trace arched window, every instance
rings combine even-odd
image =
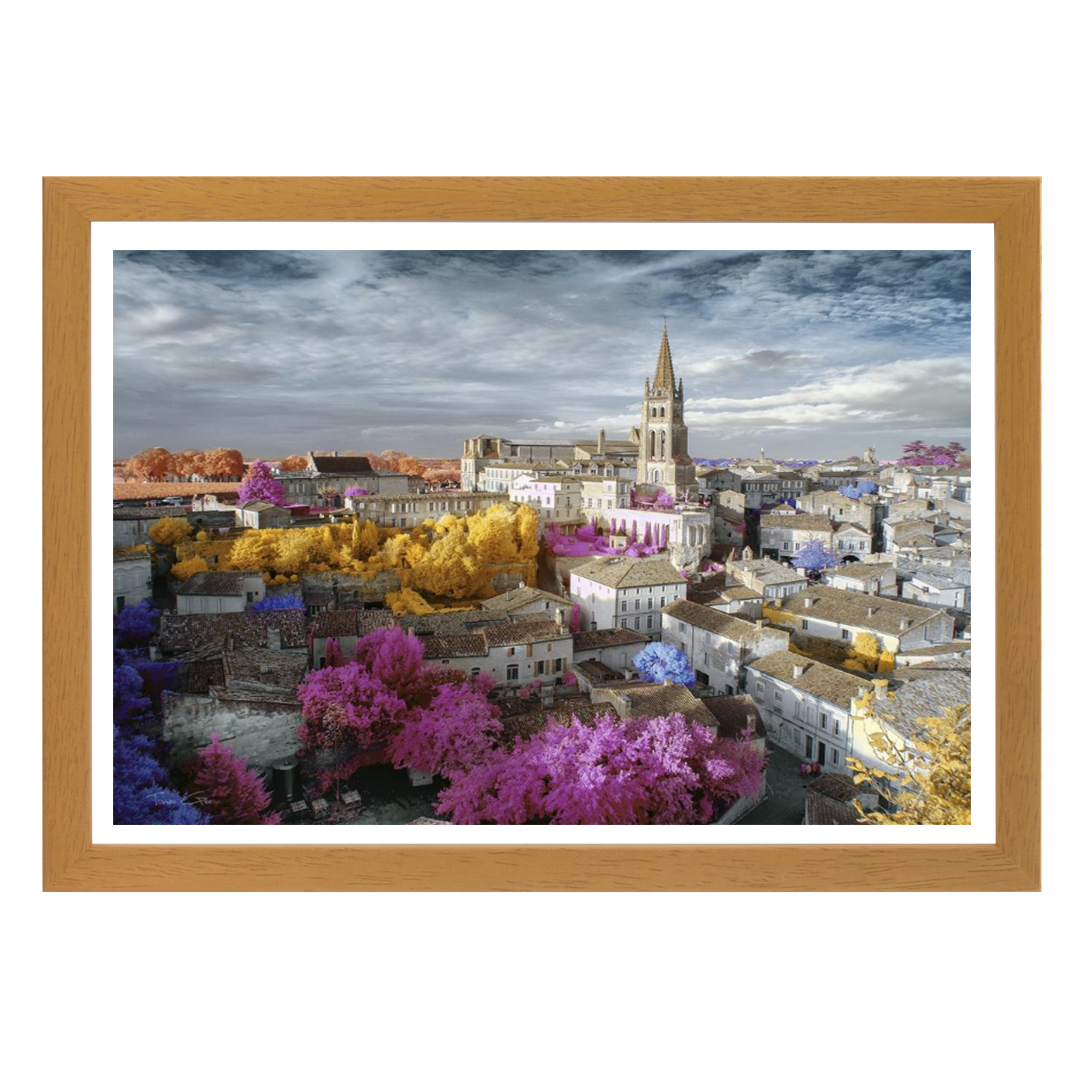
[[[665,409],[662,405],[660,408],[660,416],[662,419],[665,415]]]
[[[662,460],[666,458],[666,431],[661,431],[660,436],[660,457]]]
[[[659,485],[660,479],[660,470],[654,470],[653,475],[653,482]]]
[[[655,458],[656,454],[656,435],[655,431],[651,431],[649,438],[649,458]]]
[[[655,418],[657,415],[657,410],[655,406],[653,406],[651,412],[652,417]]]

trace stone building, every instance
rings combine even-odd
[[[684,652],[690,660],[697,680],[718,694],[739,694],[745,689],[745,668],[751,661],[774,652],[787,650],[789,635],[759,620],[752,621],[686,600],[680,600],[663,608],[662,641]]]
[[[375,494],[405,494],[425,490],[426,485],[422,478],[385,470],[373,470],[367,457],[332,454],[319,455],[312,451],[308,455],[307,468],[298,472],[277,474],[285,488],[287,502],[314,505],[341,505],[346,489],[357,487]]]
[[[570,574],[570,594],[573,601],[580,605],[582,629],[600,629],[615,627],[635,630],[656,641],[661,635],[661,610],[669,603],[686,597],[687,580],[664,558],[626,558],[615,556],[596,560],[577,568]]]
[[[371,494],[363,496],[347,496],[344,500],[346,508],[352,511],[363,521],[370,520],[381,527],[414,528],[429,519],[437,520],[447,514],[463,517],[480,512],[491,506],[508,502],[507,496],[485,492],[464,492],[445,490],[424,493],[416,492],[409,494]]]
[[[676,384],[667,330],[665,322],[655,373],[651,384],[646,380],[642,406],[637,477],[638,486],[651,485],[662,489],[676,499],[698,491],[695,467],[688,451],[688,433],[683,414],[684,395],[681,378]]]
[[[113,558],[113,594],[114,598],[113,611],[114,615],[119,614],[125,607],[132,606],[152,597],[152,572],[149,552],[119,551],[114,549]]]

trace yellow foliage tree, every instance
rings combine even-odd
[[[453,531],[443,535],[433,544],[422,561],[408,572],[408,586],[436,596],[445,596],[455,599],[482,598],[491,595],[489,570],[485,561],[463,532]]]
[[[489,563],[504,563],[516,561],[518,552],[515,511],[505,504],[496,504],[467,518],[469,541],[484,560]]]
[[[238,570],[267,570],[273,566],[277,560],[278,548],[277,538],[282,530],[251,530],[240,537],[233,543],[228,560],[230,568]]]
[[[355,519],[352,528],[352,548],[354,557],[358,559],[366,559],[377,551],[379,546],[379,530],[375,523],[369,520],[360,523],[359,519]]]
[[[520,504],[516,512],[514,527],[518,549],[517,556],[519,561],[530,562],[535,561],[539,553],[540,545],[540,525],[539,516],[534,508],[527,504]]]
[[[877,637],[867,632],[858,632],[848,655],[849,659],[862,670],[869,672],[876,672],[881,652]]]
[[[171,574],[182,582],[186,581],[195,574],[210,570],[207,562],[201,557],[195,556],[176,563],[171,568]]]
[[[157,544],[165,546],[175,546],[190,536],[192,528],[186,519],[181,517],[162,517],[149,527],[149,537]]]
[[[855,757],[847,759],[856,784],[869,784],[892,809],[861,813],[863,823],[895,825],[901,824],[965,825],[971,823],[971,738],[970,705],[946,709],[944,716],[920,718],[917,723],[922,732],[919,736],[905,741],[883,729],[870,735],[869,740],[879,760],[899,774],[867,765]],[[898,788],[889,784],[890,777]]]
[[[393,615],[407,615],[411,614],[420,615],[433,613],[435,609],[418,593],[408,587],[396,592],[388,592],[384,598]]]

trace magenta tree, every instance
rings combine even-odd
[[[759,788],[765,755],[749,744],[731,757],[711,730],[677,715],[620,720],[608,714],[587,725],[574,716],[568,726],[552,723],[534,737],[491,752],[470,770],[454,777],[439,799],[438,810],[460,824],[706,824],[716,819],[725,804]]]
[[[955,466],[962,455],[966,452],[966,448],[960,443],[953,441],[945,446],[937,445],[928,445],[921,440],[917,440],[904,446],[904,455],[900,460],[901,465],[922,465]]]
[[[247,766],[247,759],[237,759],[229,746],[222,745],[218,733],[213,733],[211,743],[202,749],[189,771],[190,779],[187,788],[190,800],[197,808],[208,815],[211,824],[270,825],[281,823],[279,815],[269,811],[270,797],[258,772]]]
[[[281,483],[273,479],[270,468],[263,460],[256,459],[251,464],[246,475],[237,492],[238,503],[252,501],[264,501],[281,507],[285,500],[285,489]]]

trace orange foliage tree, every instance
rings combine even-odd
[[[306,456],[298,455],[291,455],[281,459],[279,466],[280,470],[284,472],[294,472],[301,471],[307,468],[308,464]]]

